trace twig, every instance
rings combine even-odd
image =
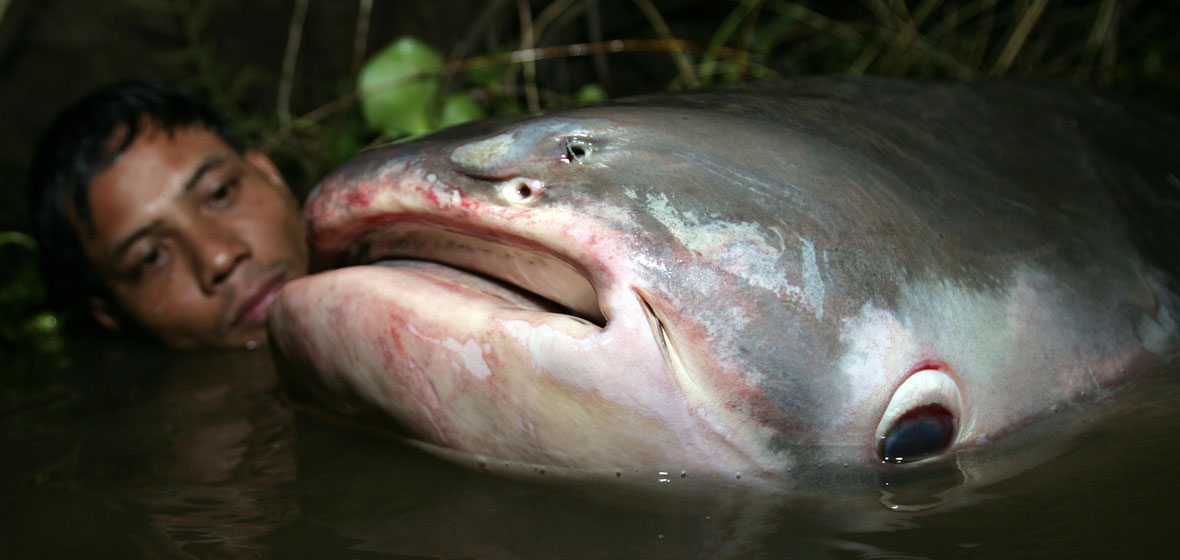
[[[295,68],[308,6],[308,0],[296,0],[294,11],[292,15],[282,68],[282,74],[277,95],[276,106],[280,122],[284,125],[289,125],[291,120],[290,101],[293,85]]]
[[[649,0],[633,0],[645,15],[660,38],[670,42],[675,40],[669,28],[660,13]],[[700,86],[700,81],[694,70],[690,61],[683,51],[677,50],[671,52],[672,57],[685,83],[691,87]]]
[[[539,95],[537,90],[535,61],[525,61],[523,66],[524,76],[524,89],[526,97],[526,101],[529,112],[535,113],[540,111]],[[521,28],[521,49],[531,49],[535,47],[535,39],[530,7],[528,0],[518,0],[518,10]]]
[[[285,141],[290,138],[297,128],[303,128],[319,122],[331,115],[352,106],[357,100],[356,93],[349,93],[316,108],[302,116],[289,122],[271,134],[259,149],[261,152],[269,154]]]
[[[352,72],[354,76],[359,72],[360,67],[364,60],[367,49],[367,45],[372,12],[373,0],[359,0],[358,7],[358,13],[355,31],[353,47],[353,53]]]
[[[1118,0],[1104,0],[1099,9],[1093,26],[1086,42],[1085,49],[1088,54],[1098,52],[1098,81],[1103,85],[1109,85],[1113,78],[1113,69],[1115,65],[1115,54],[1117,27],[1113,24],[1118,6]]]
[[[999,77],[1006,73],[1016,58],[1044,9],[1049,0],[1033,0],[1032,4],[1021,19],[989,75]]]
[[[586,25],[589,38],[592,43],[602,42],[603,38],[602,27],[602,21],[599,0],[588,0]],[[597,78],[606,89],[610,91],[611,85],[609,67],[607,63],[605,53],[598,53],[594,55],[593,64]]]

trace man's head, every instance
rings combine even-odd
[[[276,290],[286,281],[306,273],[307,261],[303,226],[297,202],[271,161],[261,153],[242,150],[228,131],[224,117],[183,92],[156,83],[127,82],[98,90],[63,111],[40,140],[31,168],[30,195],[35,232],[42,246],[43,269],[53,298],[62,304],[84,300],[99,323],[111,329],[141,332],[176,347],[249,347],[265,339],[265,311]]]

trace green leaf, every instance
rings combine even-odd
[[[449,96],[444,102],[438,126],[442,128],[476,120],[483,118],[485,114],[481,106],[465,93],[458,93]]]
[[[433,129],[433,112],[439,97],[439,74],[444,61],[441,54],[415,38],[405,37],[396,41],[373,56],[361,70],[358,83],[362,112],[368,125],[381,130],[392,137],[421,134]]]
[[[596,83],[588,83],[580,88],[574,95],[574,101],[578,103],[586,103],[604,101],[609,97],[605,89],[600,85]]]

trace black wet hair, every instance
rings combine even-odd
[[[41,247],[41,267],[52,306],[66,309],[93,295],[107,296],[109,292],[85,256],[71,214],[86,231],[93,233],[94,227],[88,194],[94,177],[110,166],[131,145],[146,126],[170,134],[181,128],[200,128],[213,132],[237,152],[242,153],[242,147],[229,130],[226,117],[204,102],[181,90],[160,82],[138,80],[115,83],[94,91],[64,109],[47,128],[37,145],[30,169],[28,193],[34,235]]]

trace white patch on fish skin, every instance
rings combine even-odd
[[[814,248],[810,247],[811,259],[804,259],[802,267],[808,267],[807,260],[815,270],[815,276],[809,279],[819,282],[811,286],[811,292],[790,282],[780,263],[784,252],[764,235],[762,226],[753,222],[736,223],[720,220],[702,222],[694,212],[682,212],[670,205],[666,194],[647,195],[647,212],[666,227],[687,249],[708,257],[718,267],[745,280],[753,286],[764,289],[812,309],[818,318],[822,318],[823,288],[815,263]],[[802,272],[806,283],[808,272],[805,268]]]
[[[490,347],[484,349],[474,338],[462,343],[451,337],[444,339],[435,339],[418,330],[413,324],[408,324],[409,331],[418,338],[443,347],[453,352],[462,360],[462,364],[452,359],[451,363],[458,369],[462,369],[481,380],[489,377],[492,373],[483,357],[485,350],[490,350]]]
[[[818,266],[817,256],[812,242],[799,236],[801,244],[801,264],[804,289],[804,295],[814,311],[817,320],[822,322],[824,311],[825,286]]]
[[[668,271],[666,264],[646,253],[638,252],[632,255],[632,261],[637,264],[650,271],[656,271],[662,273],[667,273]]]
[[[591,230],[575,226],[570,226],[565,229],[565,233],[573,240],[584,245],[590,244],[595,237],[595,233]]]
[[[460,343],[451,337],[442,343],[447,348],[459,355],[462,359],[465,370],[480,379],[486,379],[491,375],[491,371],[483,357],[483,350],[479,344],[473,339],[468,339],[465,343]]]
[[[839,360],[837,368],[847,379],[850,393],[843,406],[844,413],[835,420],[839,423],[855,421],[854,416],[858,411],[874,409],[866,404],[874,397],[887,400],[889,396],[883,393],[891,386],[890,378],[910,365],[905,361],[916,352],[917,346],[910,328],[889,311],[877,308],[871,300],[864,304],[856,316],[845,318],[842,322],[839,338],[846,350]]]

